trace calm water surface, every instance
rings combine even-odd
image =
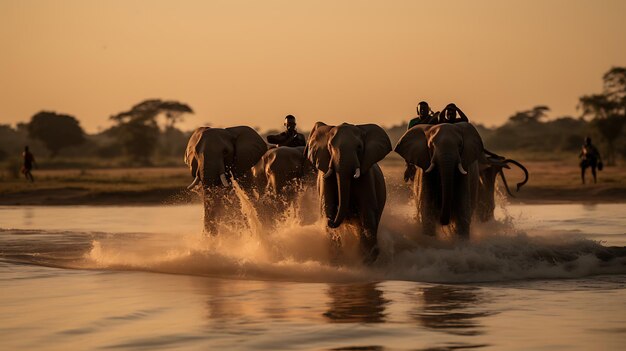
[[[458,243],[444,232],[436,239],[415,234],[415,225],[406,209],[386,212],[379,236],[383,253],[375,268],[362,267],[355,256],[356,240],[344,232],[345,261],[338,265],[329,263],[326,234],[320,224],[303,225],[293,218],[285,218],[272,230],[258,228],[255,223],[225,223],[219,239],[201,237],[200,206],[106,207],[0,207],[0,349],[77,350],[94,349],[150,350],[155,349],[207,349],[438,350],[478,349],[621,350],[626,342],[626,217],[626,205],[556,205],[510,206],[498,212],[499,222],[475,226],[471,243]]]

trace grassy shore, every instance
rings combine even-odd
[[[163,168],[131,168],[84,170],[34,170],[35,184],[28,183],[22,178],[8,178],[5,174],[0,183],[0,205],[102,205],[187,203],[196,199],[185,188],[191,180],[188,170],[182,166]],[[536,203],[593,202],[597,203],[626,202],[626,166],[608,167],[599,173],[599,184],[581,185],[579,170],[576,163],[569,161],[523,161],[530,173],[530,180],[510,202]],[[390,158],[381,163],[390,191],[408,191],[408,187],[401,181],[405,165],[400,159]],[[512,191],[515,191],[515,184],[523,178],[523,173],[514,167],[506,173]]]

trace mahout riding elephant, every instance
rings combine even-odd
[[[470,123],[463,122],[452,124],[426,125],[417,125],[408,130],[398,142],[394,150],[404,158],[407,163],[415,165],[420,168],[414,183],[414,194],[417,200],[418,214],[424,234],[434,235],[437,224],[444,225],[453,224],[457,234],[463,238],[469,237],[470,226],[473,213],[476,205],[479,182],[479,160],[484,159],[482,139],[476,130]]]
[[[379,253],[377,238],[377,230],[386,200],[386,190],[383,174],[377,163],[385,157],[392,149],[390,139],[382,128],[374,124],[354,125],[345,123],[337,126],[331,126],[318,121],[312,129],[305,153],[318,172],[317,184],[320,197],[320,207],[322,215],[327,221],[327,228],[336,228],[347,222],[353,224],[359,231],[361,253],[366,263],[371,263],[375,261]],[[337,234],[329,231],[335,244],[339,242]]]
[[[267,150],[267,145],[259,134],[247,125],[227,128],[218,128],[202,127],[195,130],[189,140],[184,158],[185,162],[189,167],[193,181],[187,188],[194,191],[199,187],[199,192],[203,198],[204,210],[204,228],[207,233],[216,234],[216,225],[229,209],[233,203],[237,203],[232,187],[231,180],[235,179],[243,190],[250,193],[254,186],[251,168],[258,162]]]
[[[494,219],[495,201],[495,184],[497,175],[500,175],[503,184],[506,191],[510,196],[515,197],[510,190],[503,169],[510,169],[509,163],[515,165],[521,169],[524,173],[525,177],[522,182],[517,183],[517,192],[526,184],[529,178],[528,170],[520,163],[514,160],[493,153],[484,149],[486,163],[479,164],[480,172],[480,177],[478,195],[475,215],[480,221],[485,222]]]

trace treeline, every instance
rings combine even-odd
[[[482,137],[486,148],[493,152],[506,154],[512,152],[523,153],[530,157],[544,158],[541,156],[560,155],[564,153],[578,154],[586,136],[590,136],[595,144],[599,146],[603,154],[608,154],[608,146],[603,136],[596,127],[594,122],[579,118],[574,118],[569,116],[552,119],[545,117],[539,119],[533,118],[527,118],[519,119],[520,115],[524,115],[538,107],[528,111],[519,112],[509,118],[506,123],[500,126],[490,128],[480,124],[474,124]],[[622,137],[615,140],[615,147],[618,158],[626,159],[626,139],[622,132]],[[404,123],[387,130],[393,142],[398,140],[406,130],[408,124]],[[539,106],[542,110],[547,111],[546,106]]]
[[[8,167],[15,168],[25,145],[29,145],[36,158],[45,158],[47,162],[39,162],[45,167],[99,167],[162,165],[179,165],[191,131],[183,131],[175,126],[194,110],[183,102],[170,100],[150,99],[109,117],[116,125],[97,134],[86,134],[77,118],[71,115],[47,111],[38,112],[26,123],[18,123],[15,127],[0,124],[0,162],[9,163]],[[590,136],[599,147],[608,165],[614,164],[617,158],[626,159],[626,134],[624,126],[626,122],[626,67],[614,67],[603,76],[603,89],[601,93],[579,97],[580,118],[566,116],[552,119],[548,118],[549,106],[539,106],[512,114],[504,125],[491,128],[476,124],[485,144],[491,151],[504,153],[513,151],[538,154],[563,152],[574,153],[579,151],[585,137]],[[406,130],[408,125],[405,123],[386,129],[394,145]]]
[[[18,123],[15,128],[8,125],[0,125],[0,161],[13,159],[21,154],[25,145],[29,145],[35,156],[48,158],[48,164],[59,166],[80,166],[84,164],[111,166],[145,166],[157,163],[164,164],[168,158],[181,158],[185,148],[190,132],[184,132],[176,128],[176,124],[182,121],[185,115],[194,112],[187,104],[176,101],[166,101],[158,99],[150,99],[133,106],[130,110],[121,112],[109,117],[116,125],[96,134],[86,134],[75,116],[48,111],[42,111],[34,115],[28,123]],[[72,159],[81,159],[73,162]]]
[[[547,114],[550,110],[548,106],[537,106],[528,110],[517,112],[508,118],[507,122],[501,126],[490,128],[480,124],[475,124],[484,141],[485,146],[494,152],[523,152],[527,154],[548,155],[562,153],[576,153],[580,151],[585,137],[590,136],[594,142],[599,148],[607,165],[614,165],[617,159],[626,159],[626,81],[626,67],[614,67],[604,74],[602,92],[580,97],[578,107],[582,114],[577,118],[566,116],[550,119]],[[398,140],[406,129],[407,123],[397,126],[388,131],[393,141]]]

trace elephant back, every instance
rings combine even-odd
[[[308,161],[305,157],[304,153],[305,147],[288,147],[282,146],[268,150],[263,157],[266,174],[283,174],[289,177],[302,177]]]

